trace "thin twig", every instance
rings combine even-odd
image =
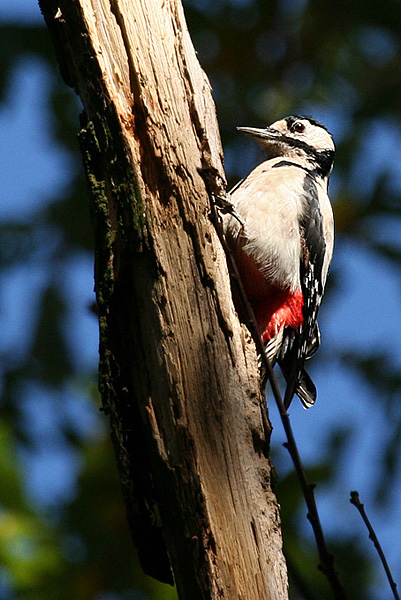
[[[229,269],[238,287],[238,291],[246,313],[248,328],[254,340],[256,348],[269,379],[270,384],[281,418],[287,439],[286,446],[292,459],[303,493],[308,510],[308,518],[311,524],[315,537],[320,560],[319,568],[326,577],[334,595],[335,600],[346,600],[346,593],[339,580],[337,571],[335,570],[333,557],[328,550],[321,524],[314,496],[314,485],[309,483],[308,479],[299,454],[289,417],[284,404],[280,389],[271,364],[267,358],[253,312],[246,295],[234,259],[225,239],[221,224],[213,200],[212,194],[210,194],[212,220],[227,257]]]
[[[397,591],[397,585],[394,581],[390,569],[383,551],[379,542],[376,534],[367,516],[364,506],[364,504],[360,502],[359,495],[358,491],[352,491],[350,501],[358,510],[368,530],[369,534],[369,539],[371,539],[376,549],[381,561],[388,579],[390,587],[393,593],[395,600],[400,600],[400,597]]]

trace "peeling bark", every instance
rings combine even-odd
[[[201,172],[207,170],[212,187],[217,191],[224,187],[221,144],[209,82],[199,65],[187,31],[180,0],[43,0],[39,1],[54,42],[64,79],[79,93],[85,109],[80,140],[90,188],[96,252],[95,282],[99,311],[100,335],[100,388],[105,412],[110,416],[111,429],[130,526],[145,572],[163,581],[171,581],[170,559],[181,599],[282,600],[288,598],[286,568],[282,553],[278,506],[271,489],[271,468],[268,458],[269,435],[254,346],[245,328],[240,326],[232,304],[225,257],[209,218],[209,202]]]

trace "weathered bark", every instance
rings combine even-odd
[[[286,569],[282,553],[277,502],[271,490],[271,469],[267,455],[269,436],[264,401],[261,397],[254,345],[234,314],[224,253],[209,219],[209,202],[200,170],[207,169],[216,190],[223,185],[222,153],[209,83],[199,65],[188,34],[179,0],[41,0],[40,4],[55,44],[64,79],[80,94],[85,110],[81,142],[91,192],[96,252],[96,283],[100,328],[100,387],[105,411],[110,414],[112,433],[131,528],[145,571],[162,580],[171,580],[166,545],[181,599],[220,599],[287,599]]]

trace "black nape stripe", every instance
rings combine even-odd
[[[301,149],[316,165],[316,171],[320,176],[324,177],[329,175],[333,165],[335,152],[332,150],[325,150],[319,151],[314,148],[305,142],[288,136],[283,135],[281,139],[282,142],[291,147]]]
[[[316,152],[316,156],[315,161],[318,165],[317,170],[318,174],[324,177],[328,176],[330,174],[333,167],[334,159],[334,151],[328,150]]]
[[[315,175],[316,171],[315,169],[309,169],[297,163],[291,161],[283,160],[282,160],[275,164],[274,164],[272,168],[277,168],[287,166],[291,166],[296,167],[304,171],[309,175],[313,177]]]

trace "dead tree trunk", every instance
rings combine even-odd
[[[287,576],[281,548],[278,507],[270,485],[271,470],[267,455],[269,435],[263,399],[261,395],[254,346],[233,310],[225,257],[209,218],[209,202],[200,170],[208,169],[216,190],[223,186],[222,153],[210,85],[199,65],[187,31],[180,0],[43,0],[39,1],[55,45],[64,79],[80,94],[85,110],[80,138],[90,188],[96,252],[95,281],[100,321],[100,387],[104,409],[110,416],[111,428],[130,525],[145,571],[158,579],[171,582],[170,559],[180,598],[188,600],[207,599],[282,600],[287,598]]]

